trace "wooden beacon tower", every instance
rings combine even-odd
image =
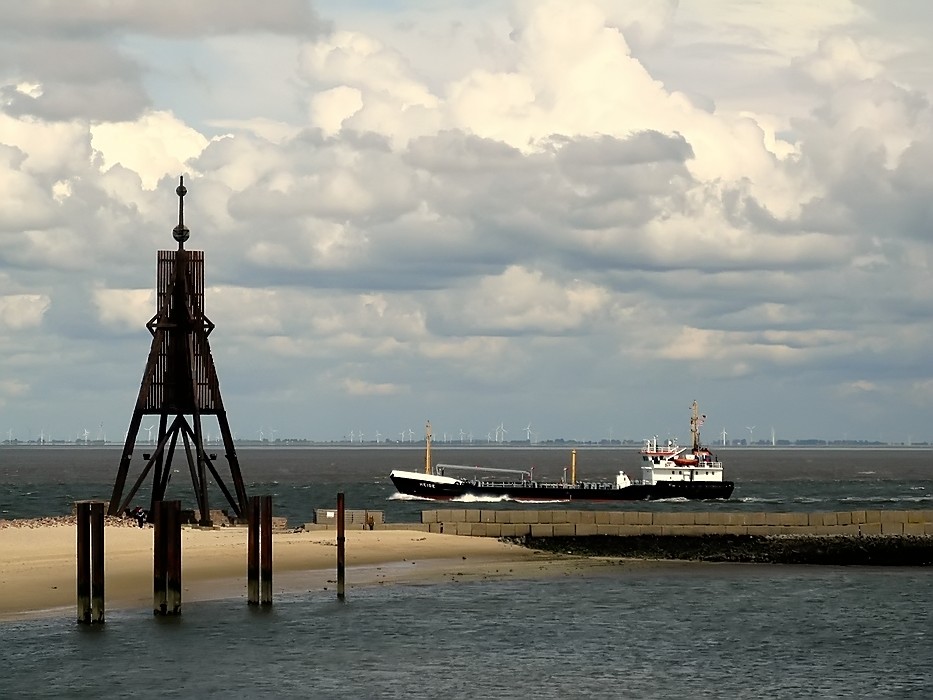
[[[172,463],[179,438],[182,442],[196,498],[200,525],[211,525],[208,491],[209,475],[220,489],[237,517],[247,516],[248,500],[224,406],[208,340],[214,325],[204,313],[204,251],[190,251],[183,248],[190,231],[184,224],[183,198],[187,192],[181,177],[176,192],[179,197],[179,222],[172,232],[179,249],[159,251],[157,267],[157,312],[147,324],[153,339],[136,404],[129,427],[108,510],[110,516],[124,512],[151,471],[152,477],[150,513],[154,512],[156,502],[163,501],[173,472]],[[137,436],[144,415],[159,416],[158,439],[153,452],[145,455],[146,462],[139,476],[124,498],[123,494]],[[232,493],[212,463],[216,456],[205,451],[201,418],[208,415],[216,416],[233,484]]]

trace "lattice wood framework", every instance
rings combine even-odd
[[[172,231],[179,249],[159,251],[157,267],[157,312],[147,324],[153,339],[111,497],[108,514],[116,515],[125,511],[150,472],[152,477],[150,512],[154,512],[154,503],[163,500],[173,472],[172,462],[180,437],[182,442],[196,498],[200,525],[211,525],[208,489],[208,472],[222,492],[237,517],[246,517],[248,500],[222,398],[208,339],[214,325],[204,313],[204,251],[188,251],[183,246],[190,233],[184,224],[183,199],[187,191],[182,178],[176,191],[179,197],[179,225]],[[144,415],[159,416],[158,439],[139,476],[124,498],[123,494],[137,436]],[[216,416],[234,488],[232,493],[213,464],[215,456],[205,450],[201,418],[210,415]]]

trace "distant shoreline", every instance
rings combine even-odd
[[[872,450],[921,451],[933,450],[933,444],[923,443],[909,445],[897,444],[835,444],[823,445],[817,444],[795,445],[718,445],[714,443],[705,443],[712,449],[723,452],[748,450],[759,451],[794,451],[809,450],[832,451]],[[576,449],[599,450],[640,450],[643,445],[629,442],[622,444],[609,444],[578,442],[535,444],[516,442],[505,444],[469,444],[434,442],[431,446],[437,450],[451,449],[478,450],[561,450]],[[425,442],[403,443],[367,443],[361,444],[342,442],[290,442],[284,441],[274,444],[266,444],[255,441],[235,441],[235,447],[267,450],[336,449],[359,450],[424,450]],[[100,449],[115,450],[123,448],[123,443],[108,442],[74,443],[58,443],[12,442],[5,441],[0,444],[0,449]],[[224,445],[207,443],[205,447],[209,451],[222,451]],[[144,451],[155,446],[136,442],[136,451]]]

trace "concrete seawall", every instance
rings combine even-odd
[[[867,510],[832,512],[685,512],[545,510],[524,509],[516,510],[439,509],[422,511],[420,523],[385,523],[380,511],[366,511],[375,515],[375,529],[401,529],[470,536],[495,537],[576,537],[597,535],[628,536],[648,535],[655,536],[675,535],[694,536],[717,535],[789,536],[933,536],[933,510]],[[305,523],[305,530],[335,529],[334,522]],[[354,522],[347,527],[362,527]]]
[[[933,536],[933,510],[868,510],[833,512],[685,512],[544,510],[501,510],[443,509],[422,511],[422,524],[428,531],[461,535],[495,537],[574,537],[600,535],[621,536],[651,535],[655,536],[674,535],[697,536],[714,535],[793,536],[854,536],[885,535]]]
[[[834,512],[692,512],[440,509],[422,511],[421,523],[384,523],[380,517],[374,529],[402,529],[464,536],[504,538],[534,549],[586,556],[755,563],[894,566],[933,566],[933,510],[869,510]],[[305,524],[305,529],[334,529],[334,522]]]

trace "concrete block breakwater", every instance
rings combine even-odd
[[[733,512],[561,511],[448,509],[422,512],[422,525],[432,532],[506,538],[533,549],[585,556],[748,563],[899,566],[933,566],[933,510],[894,511],[883,510],[801,513]]]
[[[637,535],[622,537],[596,536],[564,536],[514,538],[518,543],[533,549],[581,556],[646,559],[670,559],[718,562],[816,565],[901,566],[933,566],[933,537],[896,535],[840,536],[789,535],[783,536],[729,535],[677,535],[673,536]]]
[[[624,511],[439,509],[422,512],[421,528],[431,532],[472,536],[499,537],[587,537],[596,535],[625,536],[679,536],[735,535],[767,537],[778,536],[933,536],[933,510],[867,510],[832,512],[676,512]]]

